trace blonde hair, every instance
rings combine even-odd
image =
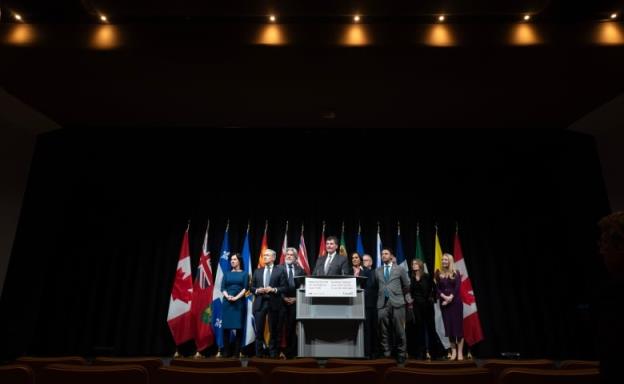
[[[456,274],[456,270],[454,264],[454,256],[448,253],[444,253],[442,257],[446,256],[449,260],[449,264],[448,268],[445,268],[441,265],[439,272],[439,273],[441,277],[449,278],[455,278]]]

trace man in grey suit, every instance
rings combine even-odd
[[[386,248],[382,250],[381,256],[383,265],[375,270],[375,276],[378,289],[377,304],[379,328],[381,332],[381,346],[383,351],[384,357],[390,357],[394,342],[397,342],[396,348],[398,353],[397,360],[399,364],[404,363],[407,357],[405,326],[405,317],[406,319],[405,306],[406,303],[404,295],[409,292],[410,286],[410,282],[406,270],[396,264],[392,263],[392,251]]]
[[[338,254],[337,252],[338,246],[338,239],[334,236],[329,236],[326,240],[325,246],[327,255],[324,257],[319,257],[317,261],[313,272],[313,276],[349,275],[351,274],[347,258]]]

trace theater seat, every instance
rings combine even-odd
[[[600,366],[599,361],[583,360],[563,360],[559,366],[560,369],[580,369],[599,368]]]
[[[46,366],[52,364],[86,365],[87,361],[83,357],[77,356],[70,356],[48,357],[39,357],[25,356],[17,359],[16,361],[18,364],[27,365],[33,370],[35,377],[37,377],[41,369]]]
[[[93,360],[93,365],[103,365],[107,366],[114,365],[139,365],[144,367],[148,372],[150,378],[155,377],[156,370],[164,365],[161,359],[156,357],[98,357]]]
[[[9,365],[0,365],[0,383],[5,384],[34,384],[34,374],[33,370],[29,367],[25,365],[13,364]]]
[[[489,359],[484,361],[482,368],[486,369],[490,372],[491,380],[490,382],[494,384],[498,383],[499,378],[503,370],[510,368],[522,368],[545,369],[554,369],[555,367],[554,361],[546,359],[533,359],[517,360],[495,359]]]
[[[173,366],[179,366],[197,368],[218,368],[237,367],[241,367],[241,362],[239,359],[229,358],[203,358],[199,359],[189,358],[177,358],[171,360],[170,365]]]
[[[247,365],[249,367],[256,367],[262,371],[265,375],[269,375],[272,371],[274,369],[278,367],[299,367],[318,368],[319,366],[317,360],[313,358],[306,358],[286,360],[273,359],[259,358],[250,358]]]
[[[406,368],[398,367],[394,367],[387,370],[385,378],[385,383],[401,384],[488,384],[490,379],[488,370],[480,368],[458,368],[445,370],[441,369]]]
[[[468,360],[456,361],[458,360],[434,361],[408,360],[405,364],[406,369],[407,368],[436,369],[445,369],[468,368],[476,368],[477,366],[475,360]]]
[[[182,366],[171,366],[167,367],[161,367],[157,372],[155,384],[208,384],[212,383],[237,384],[261,384],[265,382],[264,376],[260,370],[254,367],[249,367],[205,368],[194,368]]]
[[[328,359],[325,365],[326,368],[332,368],[348,366],[361,366],[370,367],[376,370],[377,374],[377,382],[381,384],[383,382],[386,370],[391,367],[396,367],[397,365],[396,360],[390,359],[359,360],[347,359]]]
[[[135,365],[87,366],[60,364],[54,364],[44,367],[36,378],[36,384],[149,384],[149,377],[147,369],[143,366]]]
[[[500,374],[499,381],[500,384],[524,384],[528,383],[533,384],[599,384],[600,380],[599,370],[597,368],[583,369],[565,369],[561,370],[543,369],[519,368],[507,368]]]
[[[272,384],[348,384],[352,383],[363,384],[377,384],[377,373],[372,367],[348,366],[347,367],[327,368],[288,367],[278,367],[272,370],[268,381]]]

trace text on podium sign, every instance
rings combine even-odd
[[[356,287],[356,278],[329,279],[313,278],[307,277],[305,283],[305,297],[356,297],[357,288]]]

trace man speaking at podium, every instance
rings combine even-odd
[[[327,256],[318,258],[314,269],[313,276],[321,276],[344,275],[350,275],[348,261],[346,257],[339,255],[336,251],[338,248],[338,239],[334,236],[329,236],[325,243]]]

